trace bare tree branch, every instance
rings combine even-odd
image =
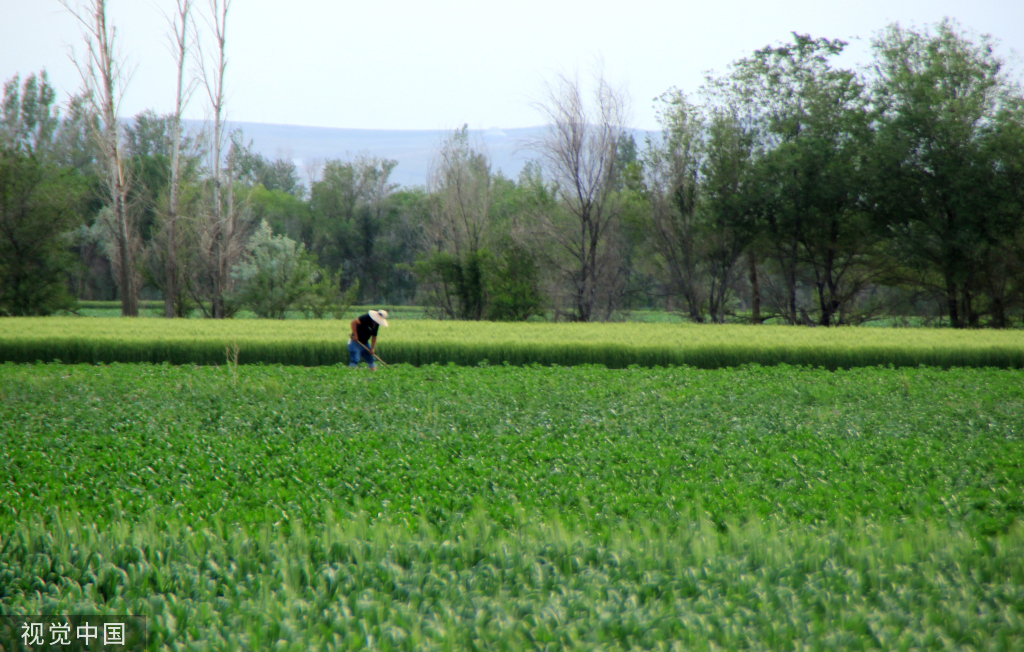
[[[572,263],[559,265],[559,272],[573,288],[575,319],[588,322],[595,317],[594,310],[599,301],[599,293],[607,293],[614,285],[618,270],[611,262],[618,259],[615,243],[608,237],[621,219],[621,207],[615,195],[617,176],[617,147],[625,132],[628,98],[625,92],[611,87],[603,77],[598,74],[592,107],[585,101],[578,78],[559,75],[555,83],[548,86],[547,99],[536,106],[549,122],[548,136],[530,146],[541,157],[556,189],[561,215],[542,215],[541,228],[568,255]]]
[[[212,60],[209,64],[202,50],[201,41],[197,40],[197,58],[204,86],[206,90],[214,120],[211,169],[213,174],[212,223],[209,228],[212,235],[210,268],[212,291],[212,313],[214,318],[225,318],[224,296],[230,279],[230,252],[238,248],[231,242],[238,232],[230,187],[228,189],[228,203],[226,215],[222,202],[223,149],[225,142],[224,105],[224,77],[228,60],[226,56],[226,23],[232,0],[208,0],[209,14],[205,19],[214,39],[215,51]]]
[[[180,290],[177,280],[180,274],[178,267],[177,244],[178,239],[177,228],[181,179],[181,119],[182,113],[198,83],[195,76],[185,82],[185,64],[191,49],[189,38],[193,0],[176,0],[176,15],[168,18],[172,32],[172,51],[177,69],[175,105],[171,126],[172,149],[171,172],[168,213],[165,225],[167,250],[165,270],[165,317],[174,318],[177,313],[175,302]]]
[[[106,0],[86,0],[74,3],[70,0],[57,0],[80,22],[85,48],[84,55],[78,55],[72,49],[71,59],[80,73],[90,108],[99,118],[99,127],[92,133],[101,153],[100,160],[110,206],[113,211],[115,246],[113,265],[117,273],[123,316],[138,316],[138,296],[141,283],[136,263],[140,246],[135,216],[128,206],[127,198],[131,182],[122,151],[121,130],[118,120],[118,110],[132,73],[126,66],[125,59],[118,53],[116,28],[107,21]]]

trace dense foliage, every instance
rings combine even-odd
[[[17,226],[0,233],[0,314],[47,314],[77,299],[123,299],[125,314],[136,315],[137,294],[166,297],[165,315],[232,316],[239,308],[277,317],[292,309],[324,314],[350,289],[356,302],[423,305],[438,319],[526,320],[545,313],[557,320],[605,321],[641,307],[672,310],[692,321],[853,325],[881,316],[922,319],[954,327],[1013,327],[1024,319],[1024,98],[989,37],[975,35],[948,19],[925,30],[889,25],[872,40],[873,61],[861,72],[840,66],[846,42],[797,34],[788,42],[757,49],[697,89],[671,89],[660,98],[661,129],[639,144],[627,126],[625,96],[598,78],[594,105],[580,80],[559,78],[541,107],[549,135],[525,146],[535,156],[515,180],[493,170],[485,150],[464,126],[438,145],[425,187],[401,188],[389,179],[398,162],[367,154],[299,171],[291,160],[266,160],[239,134],[180,133],[173,117],[141,112],[117,135],[101,129],[83,97],[73,98],[61,120],[45,75],[7,83],[0,113],[0,222]],[[266,291],[270,276],[241,272],[261,222],[321,270],[316,291],[300,291],[302,272]],[[113,178],[110,169],[111,138],[123,140],[125,156]],[[91,203],[69,201],[91,187]],[[18,196],[46,197],[16,206]]]
[[[17,76],[5,83],[3,102],[0,106],[0,315],[46,315],[74,305],[74,298],[68,291],[66,273],[73,263],[69,233],[80,221],[81,200],[89,184],[67,160],[68,152],[61,142],[75,127],[74,120],[67,120],[61,128],[52,107],[54,93],[44,74],[30,76],[22,83]]]
[[[868,368],[841,372],[785,367],[724,370],[398,366],[372,374],[342,368],[13,365],[0,365],[0,578],[0,610],[17,613],[84,612],[148,614],[155,649],[240,649],[458,648],[517,649],[539,645],[570,649],[750,648],[941,649],[951,644],[1010,651],[1022,635],[1024,449],[1019,432],[1024,402],[1017,371]]]

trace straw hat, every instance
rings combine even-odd
[[[368,313],[371,319],[377,323],[385,327],[389,327],[388,326],[387,318],[388,314],[386,310],[374,311],[376,310],[369,310]]]

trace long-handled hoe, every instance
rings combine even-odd
[[[367,346],[357,339],[356,341],[366,350],[371,353],[372,358],[373,357],[385,367],[388,367],[388,364],[367,347]]]

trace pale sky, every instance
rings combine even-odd
[[[1018,79],[1024,47],[1024,0],[865,0],[858,2],[830,2],[826,0],[721,0],[717,2],[526,0],[484,3],[455,0],[370,2],[326,0],[234,0],[228,19],[227,117],[236,121],[363,129],[451,129],[466,123],[474,129],[527,127],[544,122],[532,102],[543,97],[544,83],[560,71],[588,76],[602,61],[606,79],[629,92],[633,128],[656,129],[655,97],[674,87],[694,92],[708,69],[723,73],[729,63],[763,46],[787,40],[792,31],[851,41],[848,64],[867,63],[869,38],[892,21],[924,27],[949,15],[974,32],[987,33],[1000,40],[999,55],[1014,62]],[[56,0],[0,0],[0,80],[45,69],[63,101],[81,85],[68,56],[69,49],[82,47],[78,25]],[[165,14],[173,11],[173,0],[108,0],[108,18],[117,26],[122,54],[136,70],[124,97],[121,114],[128,118],[147,108],[164,114],[172,109],[175,79]],[[187,111],[187,117],[203,119],[208,100],[197,92]],[[197,9],[208,15],[208,0],[197,0]]]

